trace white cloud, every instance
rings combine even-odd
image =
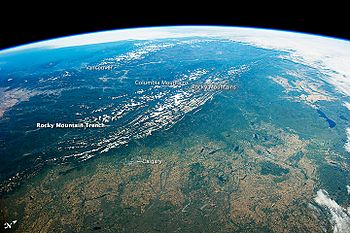
[[[287,58],[310,66],[316,68],[330,77],[328,81],[335,86],[338,90],[350,97],[350,42],[342,40],[306,34],[282,31],[249,28],[231,27],[193,26],[183,26],[181,27],[164,27],[142,28],[108,31],[78,35],[50,40],[18,47],[6,50],[0,51],[0,54],[24,49],[35,48],[43,48],[47,47],[54,48],[58,48],[101,43],[129,40],[146,40],[170,38],[192,37],[193,36],[219,38],[248,43],[259,47],[287,51],[291,53]]]
[[[322,207],[323,207],[328,211],[330,215],[330,219],[329,219],[333,227],[333,232],[336,233],[346,233],[350,232],[350,217],[346,209],[342,207],[336,202],[332,199],[331,199],[326,191],[322,189],[321,189],[317,192],[317,196],[314,199],[316,203]]]
[[[172,38],[195,37],[193,36],[227,39],[252,45],[263,48],[279,50],[289,52],[284,58],[291,60],[295,62],[307,65],[316,69],[325,75],[325,80],[331,84],[345,96],[350,96],[350,42],[342,40],[313,35],[282,31],[250,28],[230,27],[200,26],[181,26],[179,27],[164,27],[142,28],[120,30],[108,31],[78,35],[39,42],[1,51],[0,54],[9,53],[26,49],[35,48],[58,48],[111,42],[127,40],[147,40]],[[350,132],[347,128],[347,134],[349,139],[345,147],[350,153]],[[350,110],[350,104],[346,102],[343,104]]]
[[[350,128],[347,128],[346,131],[347,137],[347,141],[345,145],[344,146],[347,152],[348,151],[350,154]]]
[[[350,103],[348,102],[344,102],[344,106],[349,110],[350,110]]]

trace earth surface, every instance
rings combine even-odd
[[[350,232],[350,96],[350,42],[342,40],[298,33],[249,28],[189,26],[133,29],[87,34],[40,42],[0,51],[0,162],[1,221],[4,232]]]

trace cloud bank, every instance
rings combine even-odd
[[[332,225],[334,233],[346,233],[350,232],[350,218],[348,210],[342,207],[336,202],[332,199],[331,199],[328,194],[326,190],[320,189],[317,193],[317,195],[314,200],[317,204],[325,209],[329,213],[330,217],[329,221]],[[349,186],[348,189],[349,191]]]

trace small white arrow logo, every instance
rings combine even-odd
[[[17,222],[17,220],[14,220],[10,223],[6,222],[5,224],[4,222],[4,229],[11,229],[13,225],[15,225]]]

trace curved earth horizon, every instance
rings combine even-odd
[[[252,28],[211,26],[170,26],[116,30],[84,34],[37,42],[0,51],[0,166],[1,220],[5,230],[16,232],[271,232],[350,232],[350,41],[294,32]]]

